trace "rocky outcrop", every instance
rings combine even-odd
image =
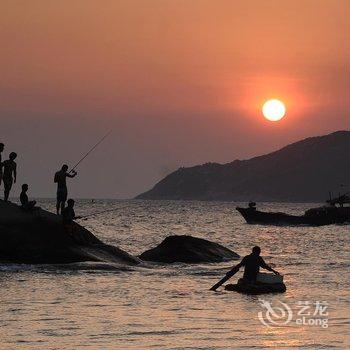
[[[116,247],[105,244],[83,227],[76,223],[73,223],[72,232],[67,232],[62,223],[61,217],[44,210],[40,209],[33,212],[25,212],[17,205],[0,201],[0,262],[8,262],[36,264],[69,263],[87,261],[99,261],[134,265],[140,263],[140,259],[131,255]]]
[[[146,251],[140,255],[140,259],[147,261],[170,263],[178,262],[189,263],[214,262],[220,262],[229,260],[238,259],[239,255],[227,248],[219,244],[203,239],[185,235],[176,236],[170,236],[164,239],[164,241],[154,248]]]

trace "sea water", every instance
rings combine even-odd
[[[1,301],[0,306],[0,349],[331,349],[349,349],[349,225],[335,225],[320,227],[277,227],[246,224],[235,208],[238,203],[218,202],[150,201],[77,200],[76,215],[85,215],[93,212],[118,208],[114,211],[79,221],[102,240],[135,255],[157,245],[168,235],[192,235],[223,244],[242,256],[249,254],[252,246],[260,245],[265,261],[283,274],[287,289],[287,293],[258,296],[251,296],[225,291],[222,287],[216,292],[208,291],[235,262],[203,264],[148,264],[134,267],[103,263],[88,262],[64,265],[30,265],[0,264]],[[293,204],[261,203],[258,207],[262,209],[299,214],[315,204]],[[53,211],[55,203],[51,200],[42,200],[39,205]],[[233,283],[242,275],[232,277]]]

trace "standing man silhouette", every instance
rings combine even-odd
[[[1,154],[4,150],[4,144],[2,143],[0,143],[0,185],[1,187],[3,174],[2,169],[2,154]]]
[[[61,213],[62,213],[65,207],[65,203],[67,199],[68,193],[66,181],[66,178],[73,178],[77,175],[77,171],[71,171],[71,173],[68,173],[68,165],[64,164],[61,169],[62,170],[55,172],[54,182],[57,183],[57,196],[56,209],[58,216],[60,212],[61,209]]]
[[[7,202],[9,197],[10,191],[12,187],[13,183],[16,183],[17,173],[17,165],[15,161],[14,161],[18,155],[14,152],[10,152],[9,159],[1,163],[1,168],[4,168],[3,172],[4,192],[4,198],[5,202]]]

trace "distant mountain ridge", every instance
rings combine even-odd
[[[191,200],[273,201],[299,202],[312,201],[325,201],[329,190],[336,189],[342,184],[350,184],[350,131],[338,131],[327,135],[316,137],[311,137],[289,145],[275,152],[245,160],[238,160],[225,164],[211,163],[185,168],[181,168],[170,174],[160,181],[150,190],[137,196],[138,199]],[[350,191],[350,186],[344,189]]]

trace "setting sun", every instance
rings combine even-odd
[[[284,103],[279,100],[275,99],[271,99],[271,100],[266,101],[263,106],[262,111],[265,118],[270,121],[278,121],[282,119],[285,115],[286,109]]]

